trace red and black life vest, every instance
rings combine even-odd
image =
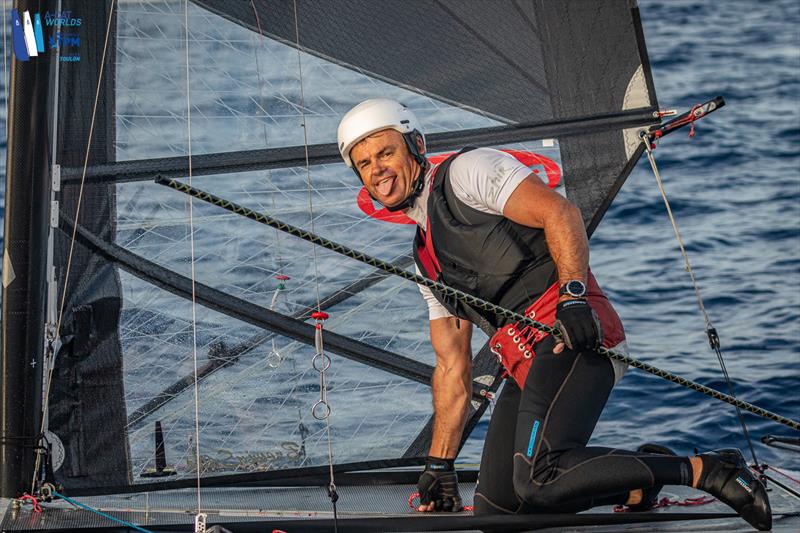
[[[514,222],[502,216],[485,213],[468,206],[456,198],[448,176],[450,166],[457,156],[473,149],[466,148],[442,162],[434,172],[427,204],[427,222],[425,231],[418,227],[414,245],[414,256],[418,267],[425,276],[508,309],[521,312],[542,294],[557,280],[556,269],[547,246],[543,230],[528,227]],[[472,308],[461,302],[446,298],[434,291],[436,297],[451,314],[474,323],[489,333],[503,325],[506,320],[489,312]]]
[[[456,197],[449,179],[449,168],[456,156],[473,148],[466,148],[442,162],[434,172],[427,204],[426,231],[418,227],[414,245],[414,255],[418,268],[426,277],[549,325],[554,323],[558,293],[557,272],[545,239],[544,230],[518,224],[503,216],[484,213],[466,205]],[[488,311],[470,306],[432,290],[433,294],[451,314],[474,323],[491,337],[492,348],[509,374],[523,387],[534,354],[533,346],[547,335],[542,332],[511,324],[509,320]],[[624,340],[624,331],[619,317],[599,287],[590,271],[587,299],[599,317],[604,335],[603,346],[614,347]]]

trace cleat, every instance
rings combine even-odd
[[[652,487],[643,489],[643,497],[640,503],[626,506],[630,512],[645,512],[657,507],[659,501],[658,496],[664,485],[657,485]],[[647,443],[638,447],[636,451],[642,453],[668,455],[675,456],[676,454],[669,448],[657,444]]]
[[[706,491],[735,510],[746,521],[755,528],[762,531],[771,530],[772,521],[771,510],[766,490],[764,486],[748,467],[744,458],[738,449],[722,449],[698,455],[702,459],[703,468],[697,488]]]

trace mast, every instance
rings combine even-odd
[[[35,457],[34,449],[41,419],[42,389],[42,366],[44,341],[45,308],[47,291],[46,276],[47,247],[50,210],[50,186],[48,100],[51,85],[50,62],[42,56],[25,62],[12,58],[8,102],[8,131],[3,263],[2,340],[0,384],[0,497],[15,497],[25,491],[33,476]],[[13,6],[17,10],[46,11],[53,2],[29,2],[15,0]]]

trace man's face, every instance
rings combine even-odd
[[[351,149],[350,157],[366,188],[373,198],[385,206],[391,207],[399,204],[411,194],[414,178],[418,175],[420,167],[409,151],[401,134],[393,129],[389,129],[380,131],[365,138]]]

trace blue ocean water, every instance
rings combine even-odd
[[[660,107],[687,110],[693,105],[721,94],[728,105],[697,124],[693,140],[683,130],[660,141],[655,156],[709,315],[721,338],[723,355],[738,397],[797,420],[800,416],[800,32],[800,3],[787,1],[765,3],[742,0],[720,3],[713,9],[701,1],[640,1],[643,25]],[[706,339],[703,319],[652,172],[644,157],[628,180],[591,241],[591,266],[623,318],[633,356],[717,389],[728,390],[717,360]],[[733,407],[636,370],[630,370],[614,390],[592,439],[597,444],[633,448],[644,442],[660,442],[682,453],[725,446],[748,447]],[[787,428],[745,413],[759,461],[799,469],[800,457],[790,452],[776,452],[757,441],[763,435],[797,435]],[[485,419],[476,431],[475,453],[488,423]]]
[[[640,2],[643,24],[660,106],[683,109],[720,94],[728,105],[699,124],[692,140],[683,131],[663,140],[656,151],[658,164],[712,323],[719,333],[727,367],[740,397],[796,420],[800,417],[800,108],[800,4],[791,1],[773,2],[732,1],[711,6],[702,2]],[[627,328],[633,352],[643,359],[720,390],[727,390],[716,358],[706,342],[702,318],[653,176],[643,160],[626,184],[593,240],[592,266],[608,288]],[[734,408],[636,371],[630,371],[613,393],[595,436],[606,442],[659,440],[683,452],[726,445],[746,447]],[[791,434],[790,430],[750,415],[744,416],[752,435]],[[759,460],[800,467],[798,454],[776,453],[757,444]]]
[[[800,33],[800,7],[795,0],[764,2],[733,0],[711,7],[702,1],[640,1],[646,39],[660,105],[684,110],[718,94],[724,96],[728,106],[698,124],[694,140],[679,132],[661,142],[655,153],[709,314],[720,335],[728,369],[739,397],[795,419],[800,418],[800,251]],[[592,267],[623,317],[633,356],[721,390],[727,390],[714,354],[708,347],[699,310],[662,202],[645,160],[636,168],[592,240]],[[745,448],[734,408],[632,369],[614,391],[595,434],[595,443],[630,448],[646,441],[661,442],[681,452],[732,445]],[[756,445],[760,460],[800,470],[800,457]],[[775,423],[744,415],[753,436],[791,433]],[[486,422],[481,423],[462,454],[462,460],[478,460]],[[3,141],[0,165],[4,177],[6,145]]]

